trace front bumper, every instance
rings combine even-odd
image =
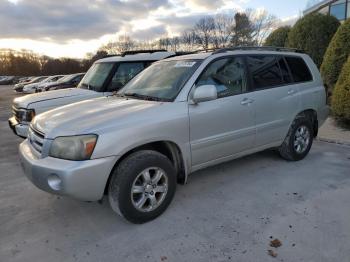
[[[27,139],[19,145],[19,149],[20,161],[25,174],[30,181],[41,190],[54,194],[67,196],[86,201],[95,201],[100,200],[103,196],[107,181],[115,163],[117,157],[109,157],[84,161],[72,161],[54,158],[50,157],[40,158],[31,146]]]
[[[26,138],[28,133],[29,127],[29,125],[27,124],[20,123],[15,119],[17,118],[13,117],[9,119],[8,120],[9,126],[17,136],[19,136],[23,138]]]

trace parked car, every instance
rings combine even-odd
[[[34,77],[30,79],[28,80],[30,81],[26,81],[16,84],[13,89],[15,90],[13,91],[19,92],[23,92],[23,90],[24,86],[35,83],[37,83],[44,80],[44,79],[48,77],[46,76],[41,76],[37,77]]]
[[[85,75],[85,73],[76,73],[78,74],[73,74],[65,76],[54,82],[44,84],[44,85],[38,87],[38,92],[48,91],[64,89],[72,88],[77,87],[77,86]]]
[[[55,76],[51,76],[44,80],[38,83],[37,84],[35,92],[37,92],[42,89],[45,88],[45,87],[57,82],[58,81],[63,78],[67,76],[65,75],[53,75]]]
[[[88,71],[78,86],[78,88],[71,88],[33,94],[21,97],[15,98],[13,102],[13,115],[9,120],[9,125],[18,136],[27,137],[28,128],[32,118],[36,115],[54,108],[72,103],[97,97],[108,96],[117,91],[138,73],[155,61],[175,55],[175,52],[153,52],[143,53],[141,50],[140,53],[120,56],[109,57],[96,61]]]
[[[308,55],[289,51],[265,51],[271,49],[223,49],[213,52],[171,58],[155,63],[132,80],[114,96],[85,101],[52,110],[34,117],[28,137],[20,146],[20,158],[27,177],[39,188],[47,192],[89,201],[100,200],[106,192],[112,209],[133,223],[143,223],[155,218],[164,212],[174,196],[177,182],[185,183],[188,175],[197,170],[269,148],[277,148],[284,159],[295,161],[305,158],[320,127],[328,115],[325,90],[317,67]]]
[[[15,79],[15,76],[2,76],[2,78],[0,80],[0,85],[8,85],[12,84]]]
[[[62,76],[46,76],[39,81],[31,83],[24,85],[22,92],[26,94],[30,94],[38,92],[38,87],[42,84],[51,83],[53,79],[59,80],[58,79]]]

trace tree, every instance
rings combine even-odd
[[[297,21],[297,22],[291,30],[288,37],[288,47],[301,49],[311,56],[314,61],[319,68],[323,60],[324,55],[329,44],[333,36],[337,30],[340,24],[338,20],[335,17],[318,13],[314,13],[305,16]]]
[[[260,46],[261,46],[268,35],[270,34],[276,23],[277,19],[274,15],[269,14],[265,9],[261,10],[257,10],[247,9],[246,13],[250,20],[253,27],[253,34],[254,44]]]
[[[236,13],[234,17],[234,23],[235,23],[232,29],[232,33],[231,44],[234,46],[246,46],[253,45],[253,39],[254,27],[247,14],[243,13]]]
[[[321,72],[323,79],[329,90],[333,90],[334,87],[337,81],[343,66],[347,59],[350,54],[350,19],[346,20],[339,28],[335,34],[324,56],[324,60],[321,67]]]
[[[280,27],[273,31],[266,39],[264,45],[267,46],[285,47],[287,43],[288,37],[289,31],[290,33],[291,27],[289,26],[283,26],[285,27]]]
[[[224,14],[219,14],[214,17],[214,30],[213,43],[216,49],[217,48],[223,48],[227,46],[229,44],[230,38],[232,34],[232,28],[233,22],[234,20],[232,16]]]
[[[196,35],[193,29],[189,30],[185,30],[182,34],[181,39],[181,44],[182,44],[185,51],[189,51],[194,50],[194,48],[196,44]]]
[[[209,50],[209,46],[212,42],[215,28],[215,21],[213,17],[208,16],[202,18],[195,24],[194,29],[195,34],[197,43],[205,50]]]
[[[334,92],[332,98],[332,112],[337,116],[344,119],[349,120],[350,120],[350,55],[346,62],[344,65],[338,80],[334,89]]]

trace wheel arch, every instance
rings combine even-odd
[[[317,137],[318,133],[318,118],[317,111],[315,109],[309,108],[310,109],[306,109],[298,113],[293,120],[298,118],[301,117],[306,117],[310,119],[312,123],[313,129],[313,136],[316,137]]]
[[[187,173],[185,161],[183,154],[180,147],[175,143],[171,141],[155,141],[153,142],[149,142],[135,147],[130,149],[121,156],[116,162],[109,176],[104,190],[105,194],[107,194],[110,181],[113,173],[116,167],[127,157],[131,154],[138,151],[143,150],[150,150],[158,152],[166,156],[170,160],[174,167],[176,171],[177,177],[177,182],[180,184],[185,184],[187,180]]]

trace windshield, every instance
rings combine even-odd
[[[112,63],[97,63],[92,65],[78,86],[78,88],[82,88],[92,90],[97,92],[101,92],[102,90],[103,85],[110,73],[112,69],[114,64]]]
[[[57,82],[67,82],[73,79],[76,75],[68,75],[66,76],[65,76],[59,79]]]
[[[163,61],[152,65],[129,82],[118,94],[125,96],[130,96],[141,99],[164,101],[173,101],[180,91],[183,86],[196,70],[200,64],[200,61],[196,60],[184,60],[180,61]]]

